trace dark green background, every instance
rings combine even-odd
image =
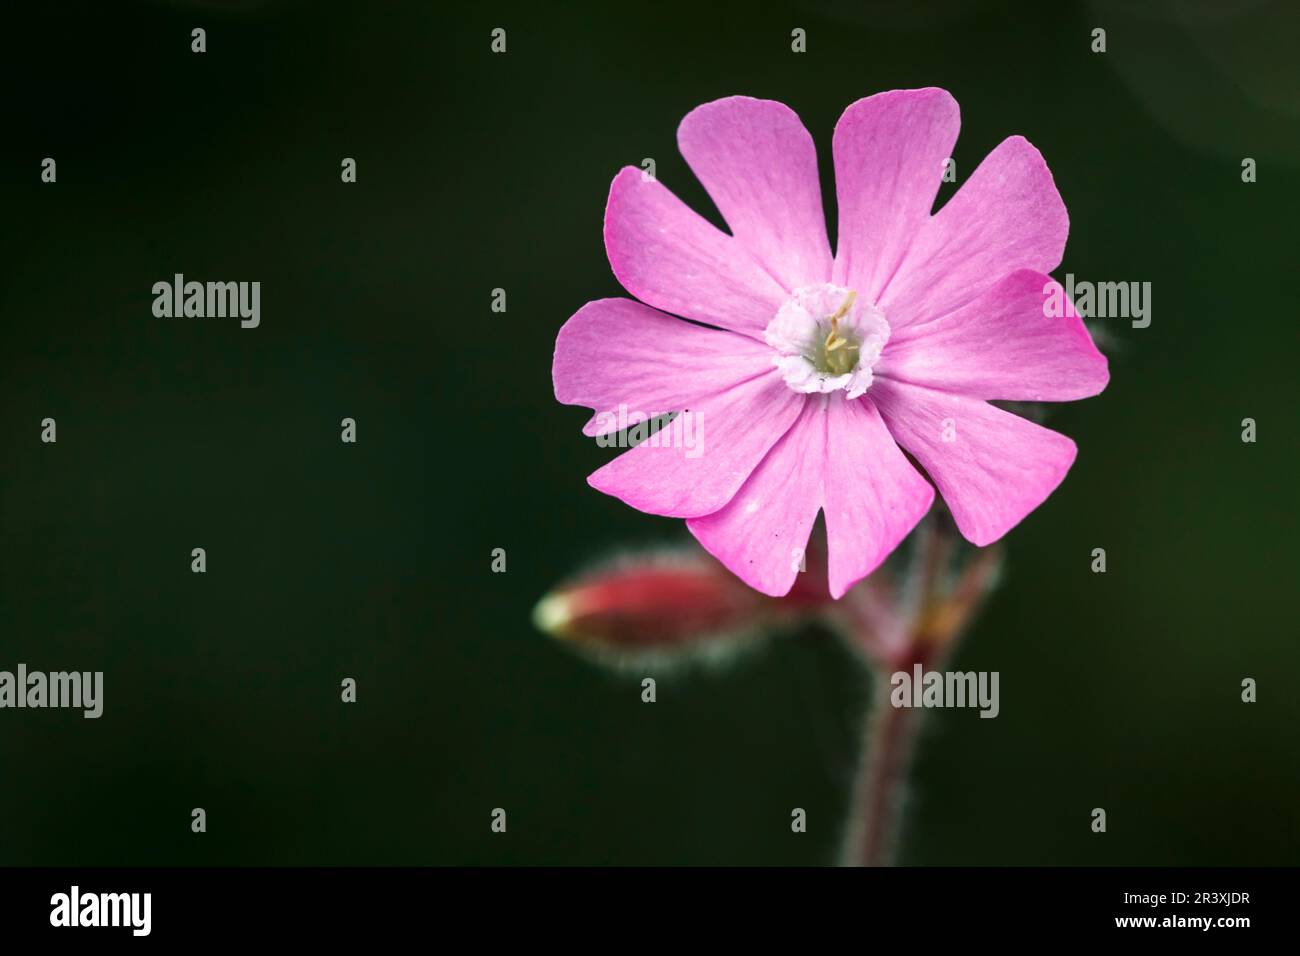
[[[681,523],[645,516],[587,488],[584,477],[609,455],[579,434],[586,412],[553,402],[549,366],[556,330],[586,300],[621,293],[604,259],[600,219],[616,169],[653,156],[663,183],[718,222],[675,149],[676,122],[696,104],[734,92],[783,100],[797,110],[818,143],[833,228],[829,143],[835,119],[852,100],[886,89],[943,85],[961,102],[960,178],[1006,135],[1023,134],[1043,151],[1073,220],[1061,276],[1153,283],[1152,327],[1104,321],[1113,382],[1100,398],[1062,407],[1050,423],[1078,441],[1080,459],[1060,491],[1009,536],[1006,580],[958,655],[956,667],[1001,671],[1001,717],[946,710],[928,724],[902,857],[913,864],[1293,863],[1297,861],[1296,426],[1295,185],[1300,163],[1293,15],[1267,3],[1230,17],[1194,4],[1180,21],[1159,5],[873,5],[598,4],[579,8],[408,3],[50,4],[42,16],[6,11],[0,272],[0,668],[105,670],[105,716],[94,722],[67,711],[0,711],[0,864],[221,863],[821,863],[833,858],[865,695],[858,664],[821,631],[776,641],[724,672],[661,673],[657,705],[641,704],[637,677],[615,677],[532,630],[529,610],[554,583],[602,553],[683,538]],[[152,317],[150,286],[172,276],[262,282],[262,324]],[[489,31],[508,29],[509,53],[489,54]],[[57,158],[58,184],[38,183],[42,157]],[[358,420],[359,444],[339,442],[341,417]],[[339,703],[342,677],[358,679],[359,703]],[[359,183],[339,183],[343,156],[358,159]],[[509,834],[490,834],[489,812],[508,809]],[[793,806],[809,810],[809,833],[789,832]],[[189,52],[191,27],[208,29],[208,53]],[[1259,183],[1240,182],[1241,157],[1258,159]],[[1089,52],[1092,27],[1108,28],[1108,53]],[[1089,573],[1092,548],[1107,548],[1109,573]],[[1259,703],[1239,702],[1244,676],[1259,680]],[[492,288],[508,290],[508,314],[488,311]],[[43,417],[58,419],[58,444],[38,440]],[[194,546],[207,548],[208,574],[189,572]],[[1094,806],[1110,814],[1104,837],[1088,829]],[[508,573],[489,573],[494,547],[508,549]],[[789,52],[794,26],[808,30],[808,53]],[[207,808],[209,832],[190,833],[194,806]],[[1256,445],[1239,441],[1245,416],[1259,421]]]

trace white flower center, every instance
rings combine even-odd
[[[889,337],[890,329],[882,311],[874,305],[858,301],[854,291],[828,283],[796,288],[766,327],[764,338],[778,353],[775,363],[789,387],[801,393],[827,393],[843,389],[850,400],[862,396],[873,382],[872,369]]]

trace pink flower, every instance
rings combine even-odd
[[[693,415],[692,427],[628,450],[588,477],[590,485],[650,514],[681,517],[702,545],[751,587],[772,596],[789,592],[819,509],[826,515],[829,588],[836,599],[880,564],[926,513],[938,488],[963,535],[980,547],[1001,538],[1058,487],[1077,454],[1071,439],[988,404],[990,400],[1067,401],[1098,394],[1108,382],[1107,365],[1078,316],[1049,317],[1043,305],[1062,291],[1046,274],[1059,265],[1068,232],[1068,215],[1040,153],[1021,136],[1002,141],[937,214],[930,213],[960,125],[957,103],[945,90],[930,89],[885,92],[853,103],[838,121],[832,140],[840,227],[834,256],[827,238],[813,140],[792,110],[777,102],[734,96],[702,105],[687,115],[678,129],[679,148],[730,226],[730,236],[716,229],[638,168],[624,168],[612,181],[603,238],[614,275],[636,299],[608,298],[585,304],[558,333],[553,369],[556,398],[597,411],[583,432],[602,436],[619,429],[619,412]]]

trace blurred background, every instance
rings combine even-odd
[[[579,434],[587,412],[554,403],[549,369],[556,330],[588,299],[621,294],[604,258],[600,225],[609,182],[619,167],[654,157],[660,181],[714,222],[721,221],[675,149],[675,125],[695,105],[734,92],[782,100],[798,112],[817,141],[833,237],[830,132],[848,103],[880,90],[942,85],[961,103],[958,185],[1003,137],[1022,133],[1044,152],[1073,223],[1060,277],[1153,283],[1151,327],[1102,319],[1113,381],[1099,398],[1059,407],[1048,423],[1076,439],[1081,455],[1063,488],[1007,538],[1006,576],[951,666],[1001,672],[1001,717],[942,710],[928,720],[910,799],[901,860],[909,864],[1286,864],[1300,859],[1296,595],[1296,323],[1292,298],[1300,143],[1295,7],[1284,4],[857,3],[560,5],[250,2],[64,4],[6,11],[0,305],[0,668],[104,670],[105,713],[0,710],[0,864],[818,864],[834,860],[866,697],[859,663],[821,629],[770,640],[728,669],[661,672],[656,705],[641,703],[639,676],[611,674],[533,629],[529,611],[554,584],[605,554],[686,540],[681,523],[642,515],[588,488],[584,478],[610,455]],[[150,287],[179,271],[192,279],[261,281],[261,327],[244,331],[234,319],[155,319]],[[808,833],[790,832],[790,808],[808,810]],[[339,442],[341,418],[357,420],[358,444]],[[1090,832],[1091,808],[1107,808],[1108,833]],[[58,444],[40,443],[42,418],[57,419]],[[207,574],[190,573],[191,548],[207,549]],[[39,182],[42,158],[57,159],[57,184]],[[488,829],[494,807],[508,810],[507,835]],[[340,183],[342,158],[357,159],[357,184]],[[1242,678],[1258,680],[1258,703],[1240,702]],[[192,807],[206,808],[208,833],[190,832]],[[357,680],[357,704],[339,702],[342,678]],[[494,27],[507,29],[507,54],[489,52]],[[507,289],[508,313],[489,311],[492,289]],[[1094,547],[1107,549],[1108,573],[1090,573]],[[490,572],[492,548],[507,549],[507,573]],[[1258,161],[1258,183],[1241,182],[1242,158]],[[207,30],[207,53],[190,52],[192,28]],[[1241,443],[1244,417],[1257,419],[1258,443]],[[807,30],[807,54],[790,52],[793,28]],[[1091,53],[1093,28],[1107,30],[1107,52]]]

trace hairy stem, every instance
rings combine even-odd
[[[906,608],[908,624],[901,632],[901,642],[889,647],[861,626],[857,645],[867,651],[874,679],[870,714],[867,720],[860,766],[852,797],[855,812],[842,849],[842,862],[847,865],[891,866],[896,854],[904,798],[915,745],[924,711],[920,708],[891,706],[891,675],[898,670],[910,670],[916,665],[937,667],[945,659],[987,587],[996,558],[994,551],[973,561],[954,584],[947,581],[947,567],[955,547],[949,523],[932,515],[918,531],[908,594],[895,596]]]
[[[867,721],[861,766],[855,786],[853,798],[857,814],[843,847],[843,863],[847,865],[888,866],[895,860],[903,805],[910,766],[923,712],[920,708],[894,707],[890,705],[890,674],[881,668],[875,677],[871,713]]]

